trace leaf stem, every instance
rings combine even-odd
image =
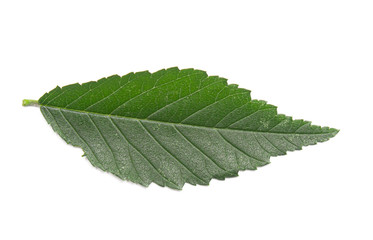
[[[25,99],[22,101],[22,106],[39,106],[39,104],[37,100]]]

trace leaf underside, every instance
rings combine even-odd
[[[293,119],[278,113],[276,107],[260,100],[251,100],[250,91],[240,88],[236,85],[228,85],[226,79],[215,76],[208,76],[203,70],[170,68],[153,73],[145,72],[130,73],[121,77],[116,75],[93,82],[69,85],[62,88],[58,87],[43,95],[38,101],[42,113],[54,130],[68,143],[82,148],[92,165],[126,180],[146,186],[153,182],[159,185],[181,190],[185,183],[204,185],[208,185],[212,178],[221,180],[238,175],[240,170],[254,170],[258,167],[268,164],[271,156],[285,155],[287,151],[299,150],[303,147],[325,141],[337,134],[338,130],[326,127],[315,126],[306,121]]]

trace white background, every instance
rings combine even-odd
[[[1,0],[0,7],[0,96],[1,100],[0,135],[0,239],[287,239],[373,239],[372,85],[373,75],[373,1],[316,1],[160,1],[29,1]],[[82,150],[68,145],[49,127],[37,108],[22,108],[21,103],[24,98],[36,99],[56,86],[99,79],[105,76],[145,70],[154,71],[174,66],[203,69],[211,75],[219,75],[252,91],[252,98],[265,100],[277,106],[280,113],[312,121],[316,124],[341,129],[340,133],[330,141],[273,159],[271,164],[256,171],[241,172],[239,177],[222,181],[213,180],[208,187],[186,185],[181,192],[152,185],[148,188],[122,181],[91,166],[87,159],[81,157]]]

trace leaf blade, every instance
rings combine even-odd
[[[121,77],[116,75],[93,82],[69,85],[62,88],[58,87],[42,96],[39,101],[43,115],[55,131],[68,143],[82,148],[92,165],[127,180],[146,186],[153,182],[161,186],[180,189],[187,183],[194,185],[208,185],[212,178],[223,180],[228,177],[237,176],[239,171],[257,168],[268,164],[271,156],[285,155],[287,151],[301,150],[303,146],[312,145],[329,139],[339,132],[335,129],[315,126],[306,121],[293,119],[277,113],[276,107],[259,100],[251,100],[250,91],[239,88],[235,85],[228,85],[226,79],[208,75],[201,70],[172,68],[152,73],[147,72],[131,73]]]

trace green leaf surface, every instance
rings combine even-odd
[[[300,150],[304,146],[311,145],[325,141],[337,134],[338,130],[332,128],[315,126],[308,121],[296,120],[278,113],[276,107],[259,100],[251,100],[250,91],[233,84],[228,85],[226,79],[215,76],[208,76],[203,70],[170,68],[153,73],[147,71],[127,74],[121,77],[116,75],[93,82],[58,87],[43,95],[38,101],[24,100],[24,105],[39,105],[43,116],[56,132],[68,143],[82,148],[92,165],[126,180],[146,186],[153,182],[159,185],[181,190],[185,183],[207,185],[212,178],[223,180],[228,177],[234,177],[242,170],[254,170],[269,163],[270,156],[284,155],[288,151]]]

